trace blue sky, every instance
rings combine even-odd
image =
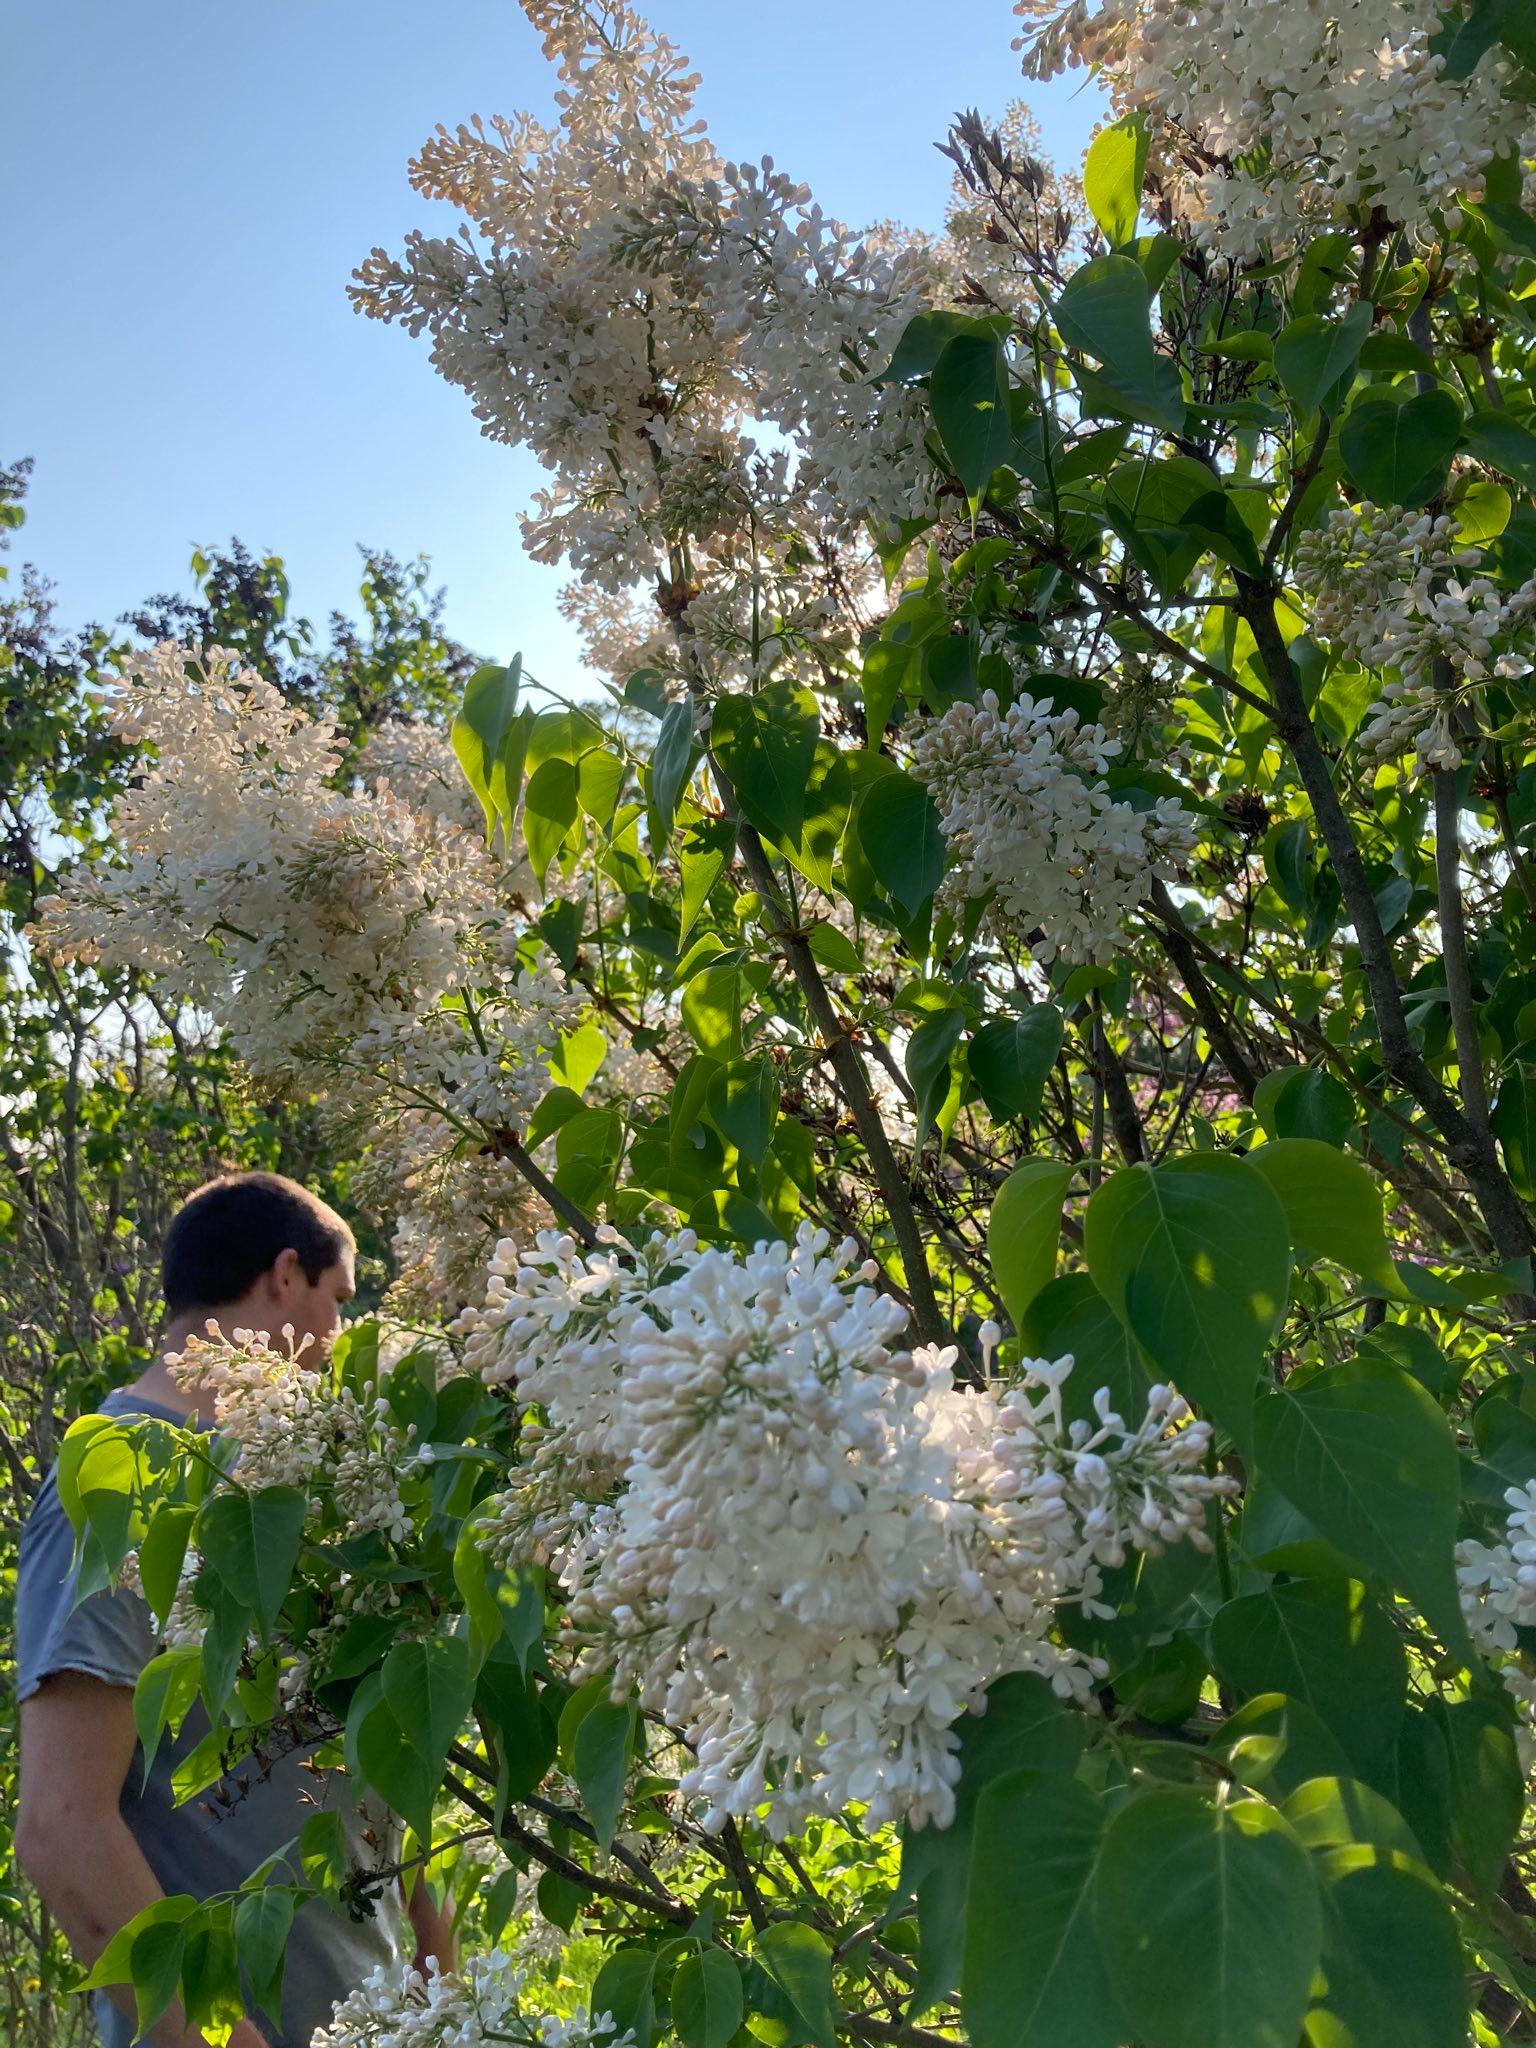
[[[8,34],[8,113],[0,146],[11,304],[0,328],[1,461],[30,453],[37,463],[23,552],[53,578],[63,620],[108,619],[154,590],[186,588],[192,544],[238,536],[288,558],[295,608],[317,619],[353,602],[358,541],[432,556],[453,631],[482,653],[503,658],[520,647],[535,674],[576,685],[574,646],[552,603],[561,573],[524,560],[515,519],[538,481],[531,458],[482,441],[465,399],[431,372],[425,344],[352,314],[344,294],[350,270],[372,245],[396,246],[409,225],[452,223],[409,191],[405,163],[435,123],[526,107],[549,113],[552,76],[516,0],[270,0],[257,7],[172,1],[22,0]],[[961,105],[996,112],[1023,91],[1006,0],[655,0],[650,13],[702,70],[701,111],[728,157],[773,157],[839,218],[939,224],[949,169],[931,146]],[[1072,79],[1026,88],[1058,161],[1077,162],[1098,113],[1097,94]]]

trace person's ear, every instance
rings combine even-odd
[[[285,1298],[293,1293],[296,1285],[300,1266],[299,1255],[295,1249],[289,1247],[280,1253],[270,1269],[270,1282],[274,1294],[280,1298]]]

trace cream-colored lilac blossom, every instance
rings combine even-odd
[[[961,920],[969,898],[990,896],[986,919],[993,929],[1027,940],[1036,959],[1103,962],[1123,940],[1126,917],[1150,892],[1155,877],[1171,878],[1195,850],[1195,822],[1174,797],[1161,798],[1147,811],[1112,795],[1104,778],[1121,745],[1099,724],[1083,724],[1072,707],[1056,713],[1051,699],[1020,695],[1004,712],[994,691],[985,691],[977,704],[961,701],[921,728],[913,745],[913,772],[931,787],[954,863],[941,885],[939,902]]]
[[[764,1244],[740,1256],[699,1246],[689,1233],[581,1252],[572,1239],[548,1234],[522,1258],[508,1245],[498,1256],[485,1309],[463,1318],[468,1358],[491,1384],[511,1384],[524,1410],[527,1457],[485,1516],[484,1542],[501,1561],[545,1560],[559,1577],[586,1668],[605,1671],[686,1737],[697,1757],[681,1783],[714,1827],[764,1808],[775,1833],[858,1802],[874,1820],[946,1821],[952,1812],[960,1718],[1005,1671],[1038,1671],[1064,1695],[1086,1702],[1098,1667],[1053,1639],[1054,1612],[1064,1602],[1098,1611],[1103,1568],[1176,1539],[1203,1544],[1206,1507],[1231,1485],[1202,1471],[1209,1436],[1168,1389],[1154,1389],[1140,1424],[1128,1429],[1102,1394],[1090,1422],[1063,1423],[1059,1391],[1073,1361],[1040,1361],[1020,1384],[981,1394],[954,1387],[954,1351],[900,1349],[907,1312],[874,1286],[875,1271],[807,1225],[793,1246]]]
[[[1365,752],[1384,759],[1411,751],[1416,769],[1454,769],[1463,760],[1455,723],[1458,712],[1475,726],[1477,691],[1491,679],[1529,673],[1532,625],[1536,617],[1536,577],[1507,593],[1481,572],[1482,550],[1459,543],[1451,517],[1363,503],[1336,509],[1297,543],[1295,581],[1312,602],[1315,628],[1369,669],[1388,672],[1380,697],[1370,706],[1358,738]]]
[[[1091,66],[1106,83],[1117,111],[1146,110],[1157,125],[1154,165],[1157,181],[1175,208],[1216,252],[1242,262],[1282,250],[1373,208],[1416,236],[1435,209],[1479,192],[1483,171],[1501,149],[1521,154],[1527,114],[1515,96],[1504,96],[1509,67],[1494,43],[1464,78],[1452,78],[1434,44],[1445,20],[1436,0],[1102,0],[1017,0],[1029,76],[1050,78],[1071,63]]]
[[[310,2048],[492,2048],[492,2044],[513,2044],[513,2048],[634,2048],[633,2030],[619,2032],[610,2014],[561,2018],[544,2011],[526,1989],[527,1979],[504,1950],[467,1957],[459,1970],[445,1971],[437,1958],[429,1958],[425,1974],[408,1965],[378,1965],[358,1988],[335,2006],[332,2020],[314,2031]]]

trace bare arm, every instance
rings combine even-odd
[[[119,1798],[134,1755],[136,1739],[131,1692],[81,1673],[63,1672],[51,1676],[21,1707],[21,1769],[16,1851],[23,1870],[58,1920],[82,1966],[89,1967],[124,1923],[165,1895],[120,1815]],[[147,2037],[158,2048],[204,2048],[205,2037],[187,2024],[176,2002]],[[231,2036],[230,2048],[264,2048],[262,2037],[252,2023],[243,2020]],[[131,2018],[135,2012],[131,1988],[118,1985],[108,1995]]]

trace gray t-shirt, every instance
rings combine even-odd
[[[269,1773],[249,1761],[190,1802],[176,1806],[171,1784],[174,1767],[208,1731],[200,1704],[194,1707],[175,1742],[163,1741],[145,1782],[141,1750],[136,1750],[119,1803],[124,1820],[164,1891],[204,1897],[236,1888],[263,1860],[293,1840],[311,1813],[329,1807],[341,1814],[353,1862],[362,1869],[374,1868],[393,1851],[392,1821],[378,1812],[358,1814],[353,1787],[341,1773],[305,1768],[311,1750],[294,1751],[272,1761]],[[158,1647],[153,1617],[141,1596],[126,1589],[95,1592],[75,1606],[74,1534],[50,1473],[37,1499],[21,1538],[16,1613],[17,1698],[24,1702],[51,1674],[73,1670],[130,1689]],[[376,1964],[395,1961],[400,1952],[402,1914],[393,1882],[378,1899],[375,1917],[359,1922],[317,1900],[299,1910],[288,1943],[280,2032],[260,2013],[252,2018],[276,2048],[307,2048],[314,2028],[330,2021],[332,2009]],[[107,1396],[99,1412],[119,1417],[146,1415],[178,1421],[172,1411],[123,1390]],[[105,2048],[130,2048],[132,2023],[99,1993],[96,2002]]]

